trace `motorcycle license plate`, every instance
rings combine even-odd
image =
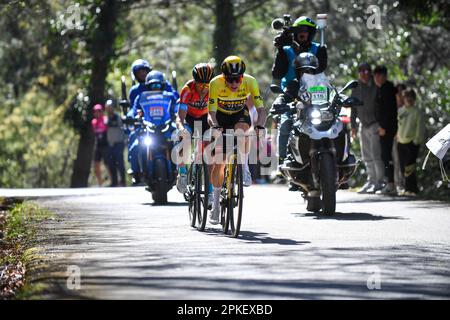
[[[149,112],[151,117],[162,117],[164,114],[164,108],[160,107],[154,107],[149,110]]]
[[[313,86],[315,87],[310,87],[307,91],[311,93],[311,103],[314,104],[323,104],[328,102],[327,97],[327,87],[323,86]]]

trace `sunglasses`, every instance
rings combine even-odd
[[[236,83],[240,83],[242,80],[242,76],[239,76],[235,77],[225,77],[226,82],[231,84]]]

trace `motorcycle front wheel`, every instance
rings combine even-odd
[[[154,166],[154,173],[155,177],[154,178],[156,182],[155,189],[152,195],[155,205],[167,205],[167,193],[168,189],[167,178],[167,167],[164,159],[156,159]]]
[[[320,183],[322,198],[322,213],[331,215],[335,213],[336,207],[336,185],[335,181],[336,175],[336,169],[335,160],[332,154],[328,153],[324,153],[320,155]]]

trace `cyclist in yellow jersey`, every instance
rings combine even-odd
[[[250,129],[251,121],[249,110],[250,103],[254,105],[258,114],[258,120],[255,126],[256,134],[265,129],[266,114],[263,103],[258,84],[255,78],[245,73],[246,65],[238,56],[230,56],[225,59],[221,65],[222,74],[212,79],[210,83],[209,100],[208,106],[209,112],[209,124],[214,128],[241,130],[246,132]],[[224,176],[224,163],[213,164],[211,175],[211,180],[213,185],[214,195],[213,208],[210,217],[210,221],[213,225],[219,223],[220,203],[220,194]],[[246,142],[243,170],[244,174],[243,176],[244,186],[251,186],[252,180],[248,165],[248,138]]]

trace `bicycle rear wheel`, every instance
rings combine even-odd
[[[230,169],[229,171],[227,165],[225,168],[224,181],[222,186],[220,202],[221,212],[221,220],[222,230],[224,234],[228,234],[229,228],[229,218],[227,213],[228,209],[228,205],[229,201],[227,185],[228,177],[231,173]]]
[[[208,206],[209,186],[209,178],[207,165],[205,163],[201,164],[196,164],[196,174],[195,199],[195,208],[197,219],[197,229],[200,231],[204,231],[207,219]]]
[[[228,200],[227,217],[228,215],[227,221],[228,219],[231,229],[231,237],[238,237],[240,230],[242,216],[243,202],[243,169],[242,164],[237,164],[237,158],[232,166],[232,176],[230,188],[231,188],[231,196]]]
[[[190,165],[188,170],[187,179],[188,183],[187,188],[186,194],[185,192],[185,197],[188,202],[189,219],[191,227],[195,227],[196,219],[196,208],[195,189],[196,183],[194,171],[194,165]]]

